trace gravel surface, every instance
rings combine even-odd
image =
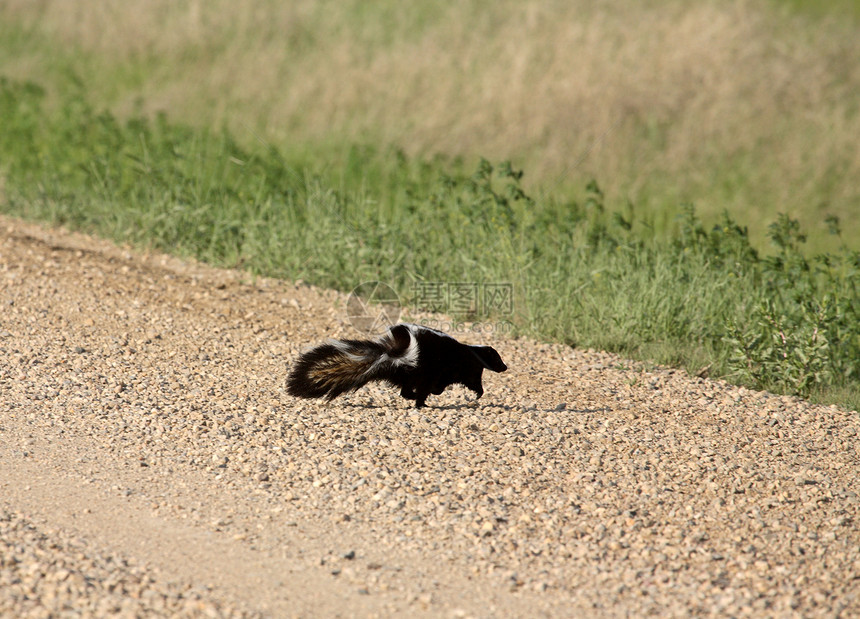
[[[151,572],[114,555],[94,554],[86,543],[75,539],[62,531],[53,529],[43,530],[19,514],[0,510],[0,606],[0,612],[5,616],[55,616],[86,615],[100,617],[119,615],[127,616],[164,615],[248,616],[212,602],[209,590],[193,590],[190,586],[171,583],[165,585],[154,578]]]
[[[453,388],[418,411],[385,386],[372,386],[330,403],[295,400],[284,392],[289,365],[300,351],[329,337],[355,337],[346,321],[343,295],[126,250],[95,239],[0,218],[0,615],[377,616],[404,614],[451,617],[584,615],[860,616],[860,467],[857,414],[627,361],[609,354],[497,337],[456,335],[465,342],[493,344],[511,369],[503,374],[484,373],[485,396],[478,402],[463,388]]]

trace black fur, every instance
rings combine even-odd
[[[488,346],[474,346],[463,344],[441,332],[415,325],[397,324],[381,337],[374,340],[347,340],[320,345],[300,356],[288,378],[288,393],[294,396],[308,398],[324,397],[330,400],[344,393],[353,391],[372,381],[385,381],[400,389],[400,396],[415,401],[416,408],[424,406],[429,395],[439,395],[451,384],[461,384],[475,393],[479,399],[483,394],[482,373],[484,369],[503,373],[507,367],[496,350]],[[417,346],[417,352],[410,345],[414,336]]]

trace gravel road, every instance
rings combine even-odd
[[[0,616],[327,616],[537,617],[542,616],[860,616],[860,415],[628,361],[609,354],[497,337],[460,337],[465,341],[496,346],[511,369],[505,374],[485,373],[485,395],[477,404],[465,389],[453,388],[417,412],[392,390],[376,385],[330,403],[294,400],[285,391],[285,378],[296,354],[327,337],[356,336],[346,323],[343,295],[126,250],[95,239],[0,217]]]

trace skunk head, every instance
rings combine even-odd
[[[469,349],[473,356],[473,361],[468,366],[468,370],[465,371],[462,382],[465,387],[471,390],[475,393],[478,399],[483,395],[482,378],[483,369],[487,369],[497,372],[503,372],[507,370],[507,367],[496,350],[488,346],[468,346]]]
[[[471,346],[472,351],[484,369],[485,368],[497,372],[503,372],[507,370],[507,366],[502,360],[498,352],[493,348],[489,346]]]

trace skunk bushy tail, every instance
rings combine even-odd
[[[416,367],[418,362],[417,343],[404,325],[397,325],[379,338],[372,340],[334,340],[318,346],[301,355],[289,376],[287,390],[290,395],[305,398],[324,398],[331,400],[344,393],[353,391],[374,380],[397,382],[397,376],[407,369]]]

